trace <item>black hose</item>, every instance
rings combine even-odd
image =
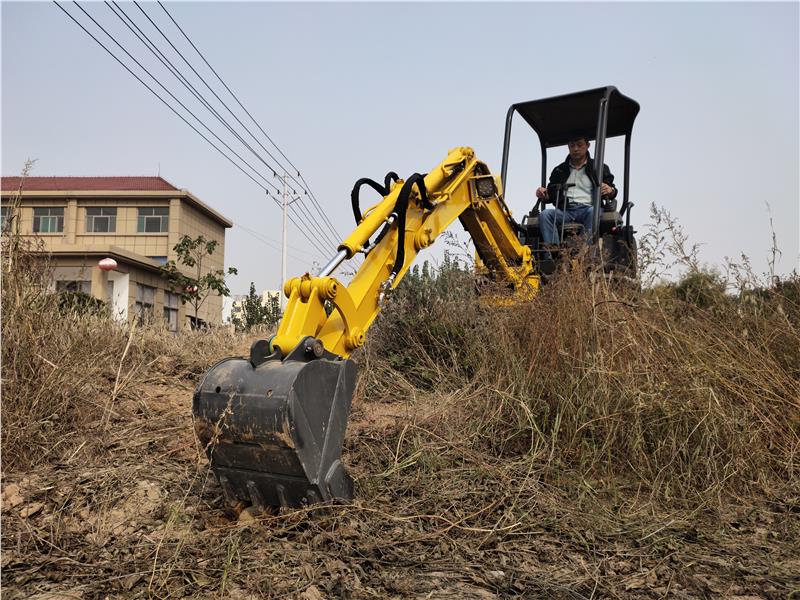
[[[426,208],[431,208],[434,206],[429,201],[424,182],[424,175],[415,173],[406,180],[399,194],[393,211],[397,216],[398,240],[398,246],[394,265],[391,274],[396,276],[403,267],[405,259],[405,231],[406,217],[410,195],[415,184],[418,189],[420,197],[420,204]]]
[[[405,234],[406,214],[412,189],[416,185],[420,198],[420,205],[426,209],[432,209],[433,205],[429,199],[424,180],[425,174],[414,173],[406,180],[399,194],[392,211],[395,216],[398,229],[398,247],[392,274],[396,275],[402,269],[405,259]],[[388,195],[392,181],[396,182],[400,179],[395,172],[390,172],[385,176],[383,185],[369,178],[361,178],[355,183],[351,193],[351,203],[354,217],[357,225],[362,221],[363,217],[360,208],[360,189],[366,184],[384,197]],[[376,238],[375,244],[379,243],[385,236],[391,228],[391,224],[386,223]],[[369,239],[365,245],[369,246]]]
[[[385,236],[391,228],[391,224],[390,223],[386,223],[381,230],[376,239],[373,245],[376,245],[380,243],[380,242]],[[397,215],[395,215],[396,219]]]
[[[363,185],[367,185],[371,187],[383,197],[389,194],[391,182],[399,179],[398,175],[394,172],[390,172],[385,176],[383,187],[380,183],[368,178],[361,178],[355,183],[351,193],[351,203],[354,216],[357,226],[361,221],[363,217],[360,208],[360,200],[359,202],[360,189]]]
[[[394,171],[387,173],[384,179],[384,186],[385,192],[384,196],[389,194],[390,187],[392,182],[396,182],[399,180],[399,176]]]
[[[420,193],[421,203],[425,209],[432,209],[433,205],[430,201],[427,194],[427,190],[424,183],[424,177],[427,175],[422,175],[416,174],[411,178],[415,180],[411,183],[417,183],[417,186]],[[391,228],[391,224],[388,223],[384,225],[374,243],[375,246],[384,238]],[[398,218],[397,209],[399,203],[396,203],[392,213],[396,219]],[[414,179],[416,177],[421,177],[421,179]]]

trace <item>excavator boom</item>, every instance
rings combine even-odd
[[[272,344],[285,356],[307,336],[318,338],[329,352],[346,358],[364,343],[364,334],[379,313],[381,304],[387,293],[399,283],[420,251],[430,245],[458,218],[471,235],[480,258],[498,278],[522,289],[536,290],[539,279],[533,275],[530,249],[519,242],[510,213],[499,193],[497,183],[485,165],[477,160],[471,148],[455,148],[444,161],[424,177],[416,175],[405,181],[399,179],[389,194],[367,212],[350,236],[339,247],[339,253],[334,260],[349,258],[367,249],[366,258],[348,286],[329,276],[324,268],[321,276],[294,278],[285,283],[284,292],[289,299],[285,313]],[[369,239],[385,227],[389,227],[372,248],[368,248]],[[325,314],[325,300],[337,308],[329,316]]]
[[[195,392],[193,403],[196,430],[229,502],[247,502],[258,508],[352,499],[353,484],[341,462],[341,453],[357,371],[349,355],[365,343],[365,336],[391,291],[398,285],[420,251],[432,244],[458,218],[469,233],[481,261],[496,280],[507,284],[523,297],[531,297],[540,285],[533,267],[530,248],[520,243],[513,218],[502,198],[501,183],[468,147],[454,148],[436,168],[425,175],[416,174],[391,186],[387,175],[386,187],[362,179],[354,190],[354,210],[358,223],[353,232],[339,245],[337,254],[316,276],[308,274],[285,282],[283,291],[289,300],[278,330],[271,339],[255,342],[248,358],[223,359],[206,374]],[[382,200],[361,215],[357,202],[359,185],[365,181],[384,192]],[[366,256],[348,286],[331,275],[336,268],[359,252]]]

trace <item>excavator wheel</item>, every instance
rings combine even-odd
[[[308,337],[283,360],[278,350],[269,354],[269,342],[261,340],[252,345],[250,358],[227,358],[213,366],[198,385],[193,398],[193,413],[196,433],[204,447],[212,468],[230,506],[243,502],[261,512],[272,507],[296,507],[322,502],[349,502],[353,496],[353,482],[341,463],[341,452],[355,384],[356,367],[353,362],[324,351],[318,340]]]

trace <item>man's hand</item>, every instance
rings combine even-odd
[[[548,193],[546,188],[544,187],[538,187],[536,191],[536,197],[540,199],[548,199]]]
[[[601,186],[601,194],[603,197],[607,197],[613,194],[614,189],[609,185],[605,183],[604,182]]]

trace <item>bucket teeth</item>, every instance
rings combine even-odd
[[[246,483],[247,491],[248,489],[250,501],[253,506],[259,509],[263,510],[267,505],[261,493],[253,480],[248,480]]]

